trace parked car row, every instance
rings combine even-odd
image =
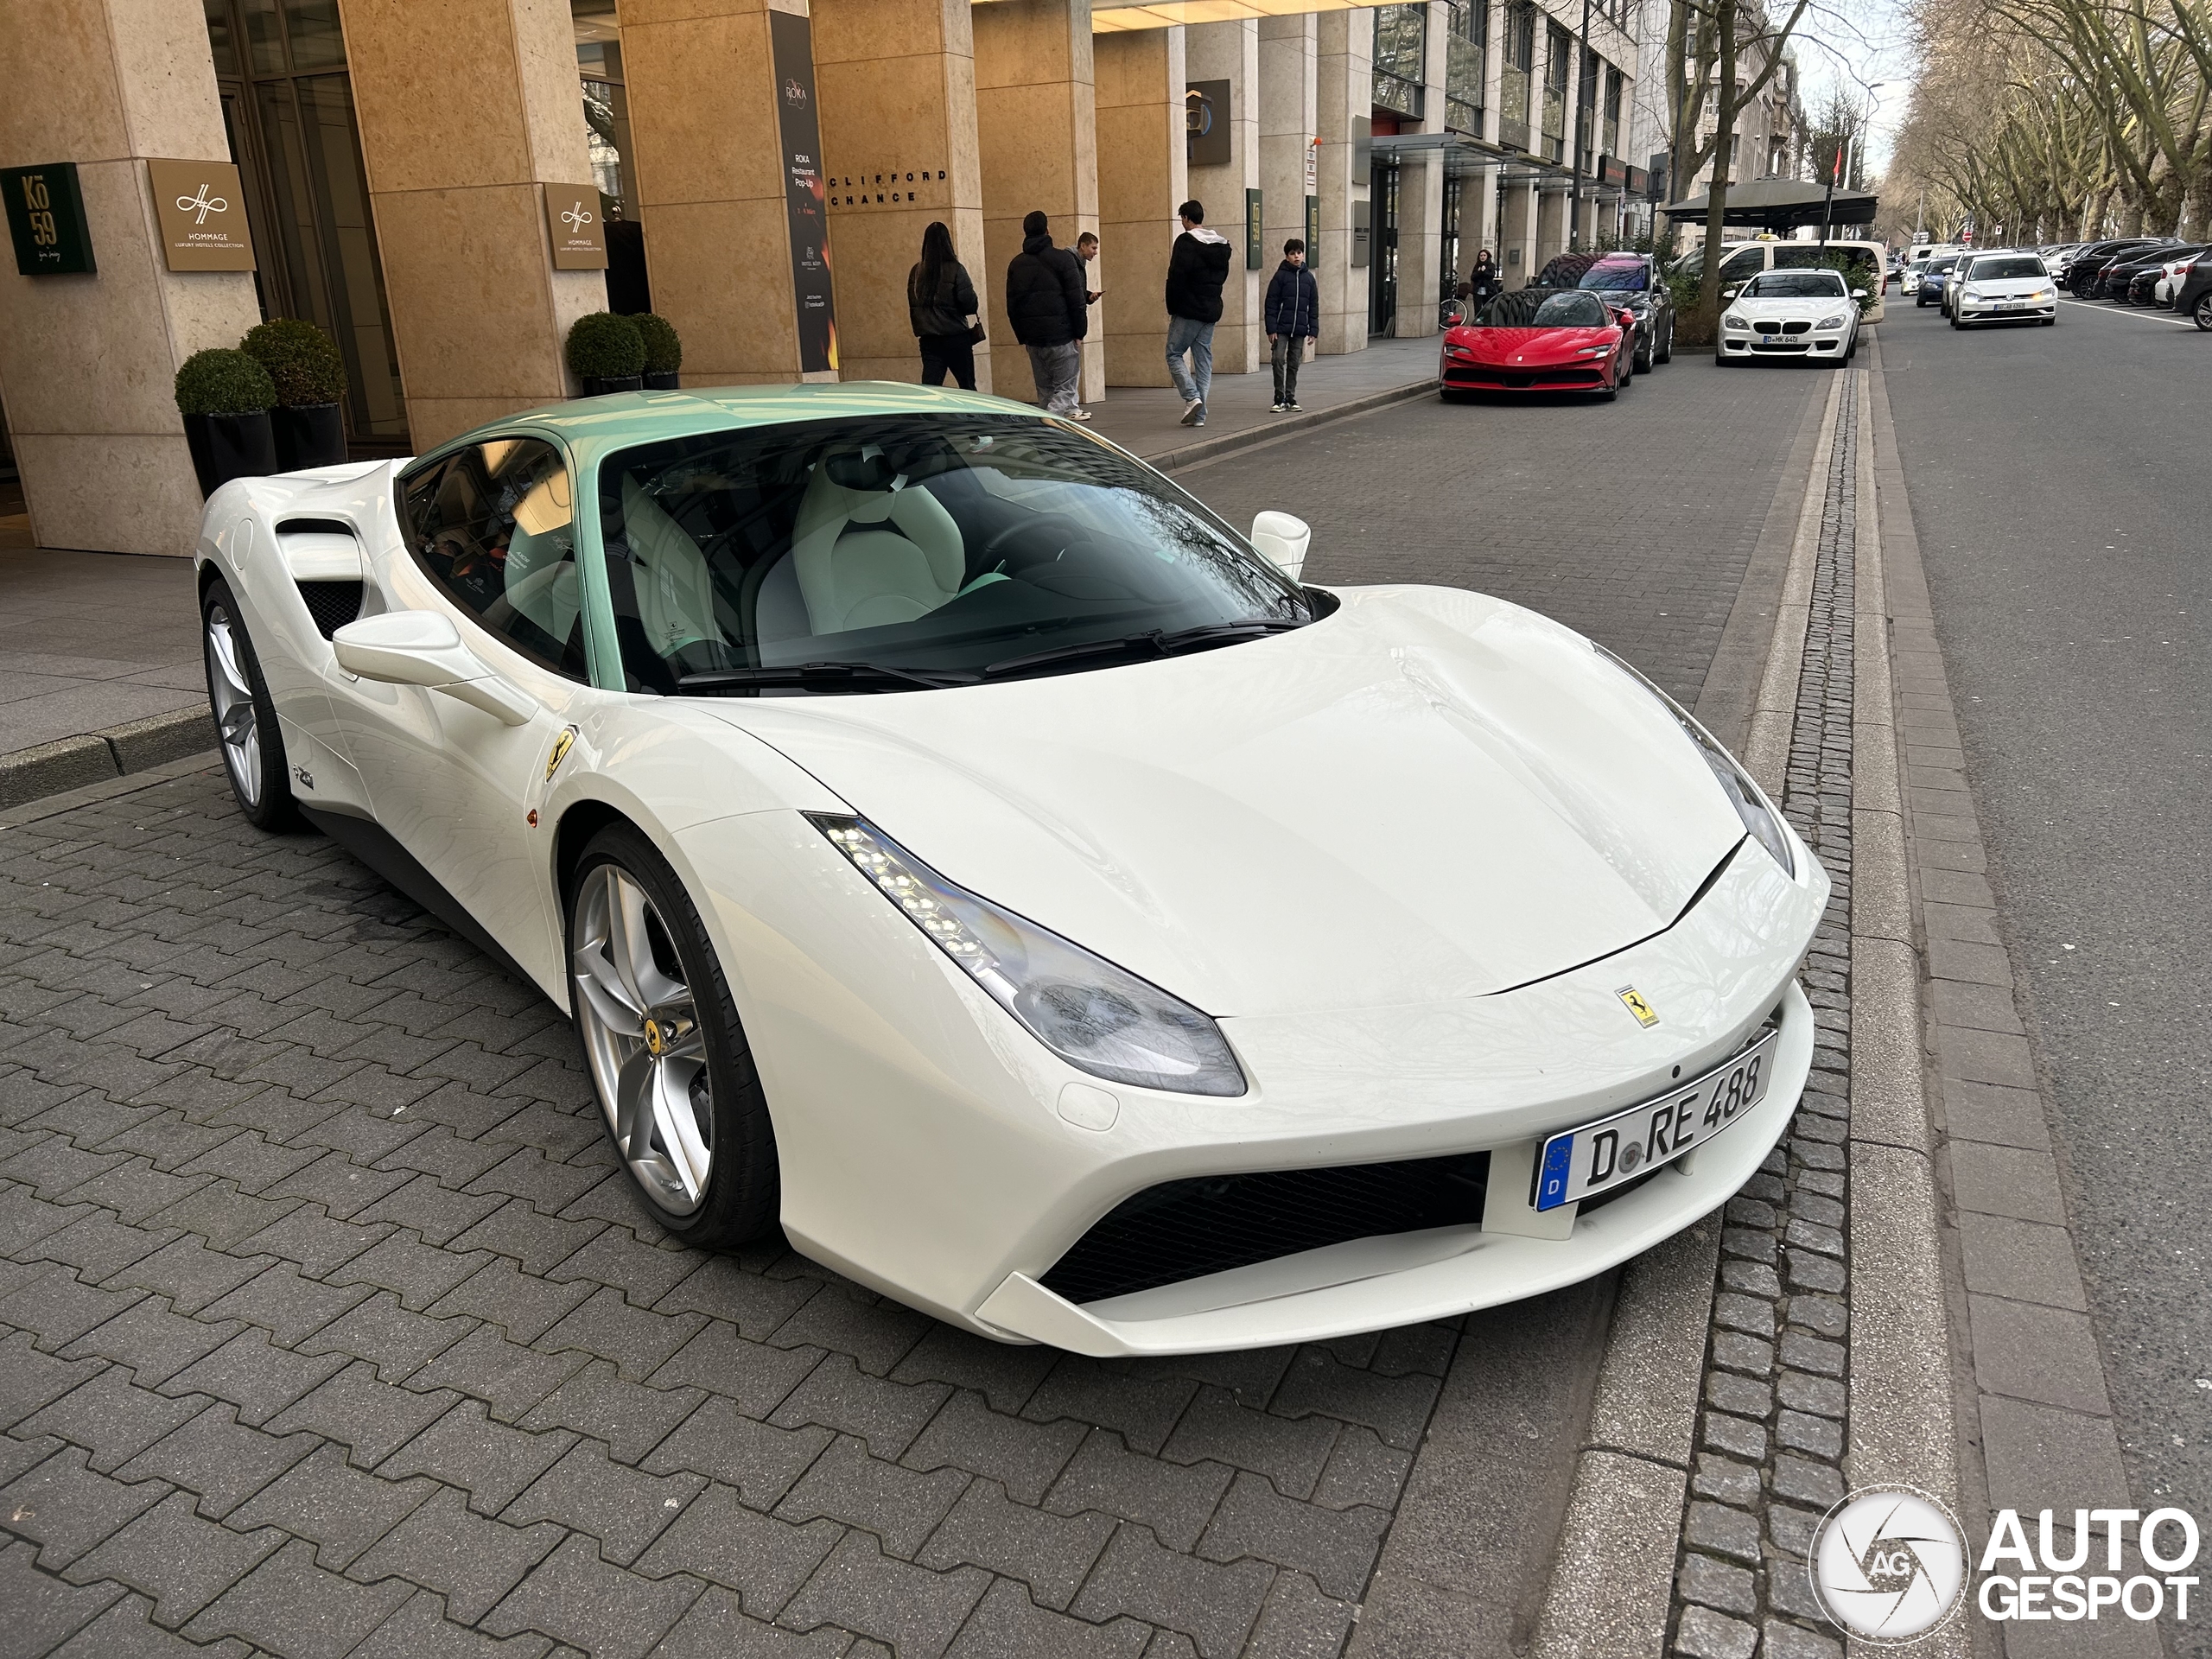
[[[1930,262],[1930,271],[1923,274],[1917,304],[1931,294],[1954,329],[1998,322],[2031,322],[2050,327],[2056,321],[2058,284],[2042,253],[2032,248],[1972,250]],[[1937,273],[1932,267],[1940,264],[1946,268]]]
[[[1638,375],[1669,361],[1674,349],[1675,315],[1669,291],[1648,254],[1620,253],[1563,255],[1546,266],[1532,284],[1497,296],[1471,321],[1446,328],[1440,345],[1438,388],[1444,401],[1458,401],[1476,393],[1591,393],[1610,402]]]
[[[2212,333],[2212,245],[2184,243],[2171,238],[2137,238],[2090,244],[2056,251],[2060,262],[2056,268],[2061,282],[2076,299],[2175,309],[2191,317],[2199,328]]]

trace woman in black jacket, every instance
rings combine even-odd
[[[949,370],[961,389],[976,390],[974,345],[968,319],[980,309],[971,280],[957,257],[950,231],[944,222],[931,222],[924,232],[920,259],[910,270],[907,286],[911,325],[920,346],[922,385],[941,386]]]

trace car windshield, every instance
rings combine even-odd
[[[1641,259],[1615,263],[1602,261],[1586,273],[1578,285],[1580,289],[1590,290],[1642,292],[1649,287],[1648,268]]]
[[[1812,271],[1767,271],[1751,279],[1743,290],[1742,297],[1749,299],[1807,298],[1845,297],[1847,292],[1841,275],[1829,270]]]
[[[619,451],[600,463],[597,485],[605,556],[626,677],[635,690],[725,690],[683,679],[834,663],[852,675],[848,683],[808,688],[871,690],[940,675],[956,679],[1042,652],[1139,636],[1249,625],[1251,634],[1313,620],[1306,594],[1192,497],[1099,440],[1037,417],[935,412],[775,425],[667,440]],[[1067,664],[1083,669],[1115,660],[1107,650]]]
[[[1610,323],[1604,304],[1592,294],[1579,290],[1551,291],[1527,288],[1500,296],[1483,311],[1477,326],[1500,328],[1568,327],[1605,327]]]
[[[1977,260],[1970,270],[1967,278],[1975,282],[2044,277],[2047,273],[2042,261],[2034,256],[2018,256]]]
[[[1955,255],[1936,259],[1930,263],[1929,269],[1930,274],[1946,273],[1955,268],[1958,261]]]

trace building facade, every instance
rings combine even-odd
[[[5,29],[42,67],[0,111],[0,166],[69,181],[92,269],[16,268],[0,271],[0,403],[41,546],[185,553],[200,505],[170,385],[181,361],[274,315],[310,319],[337,340],[347,370],[344,424],[357,456],[413,454],[501,413],[578,394],[563,342],[584,313],[656,311],[681,333],[686,385],[918,378],[904,284],[928,222],[945,221],[982,301],[979,385],[1023,399],[1033,391],[998,296],[1027,213],[1045,210],[1061,245],[1099,234],[1083,391],[1167,385],[1162,283],[1179,202],[1194,195],[1237,248],[1216,342],[1217,373],[1266,371],[1262,296],[1287,237],[1307,239],[1322,296],[1322,353],[1361,351],[1372,337],[1435,333],[1440,302],[1488,245],[1514,283],[1566,246],[1618,231],[1637,64],[1633,0],[1433,0],[1377,9],[1289,0],[12,0]],[[205,269],[164,230],[168,179],[208,172],[184,207],[236,194],[252,268]]]

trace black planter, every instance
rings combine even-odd
[[[584,397],[591,397],[639,391],[644,388],[645,378],[639,375],[619,377],[582,377]]]
[[[279,471],[289,472],[342,464],[348,459],[340,404],[332,402],[316,404],[276,407],[269,411]]]
[[[270,415],[266,410],[237,414],[187,415],[182,417],[188,447],[203,496],[210,496],[224,484],[238,477],[266,476],[279,471]]]
[[[644,390],[666,391],[680,389],[680,372],[673,370],[662,372],[647,371],[642,377]]]

